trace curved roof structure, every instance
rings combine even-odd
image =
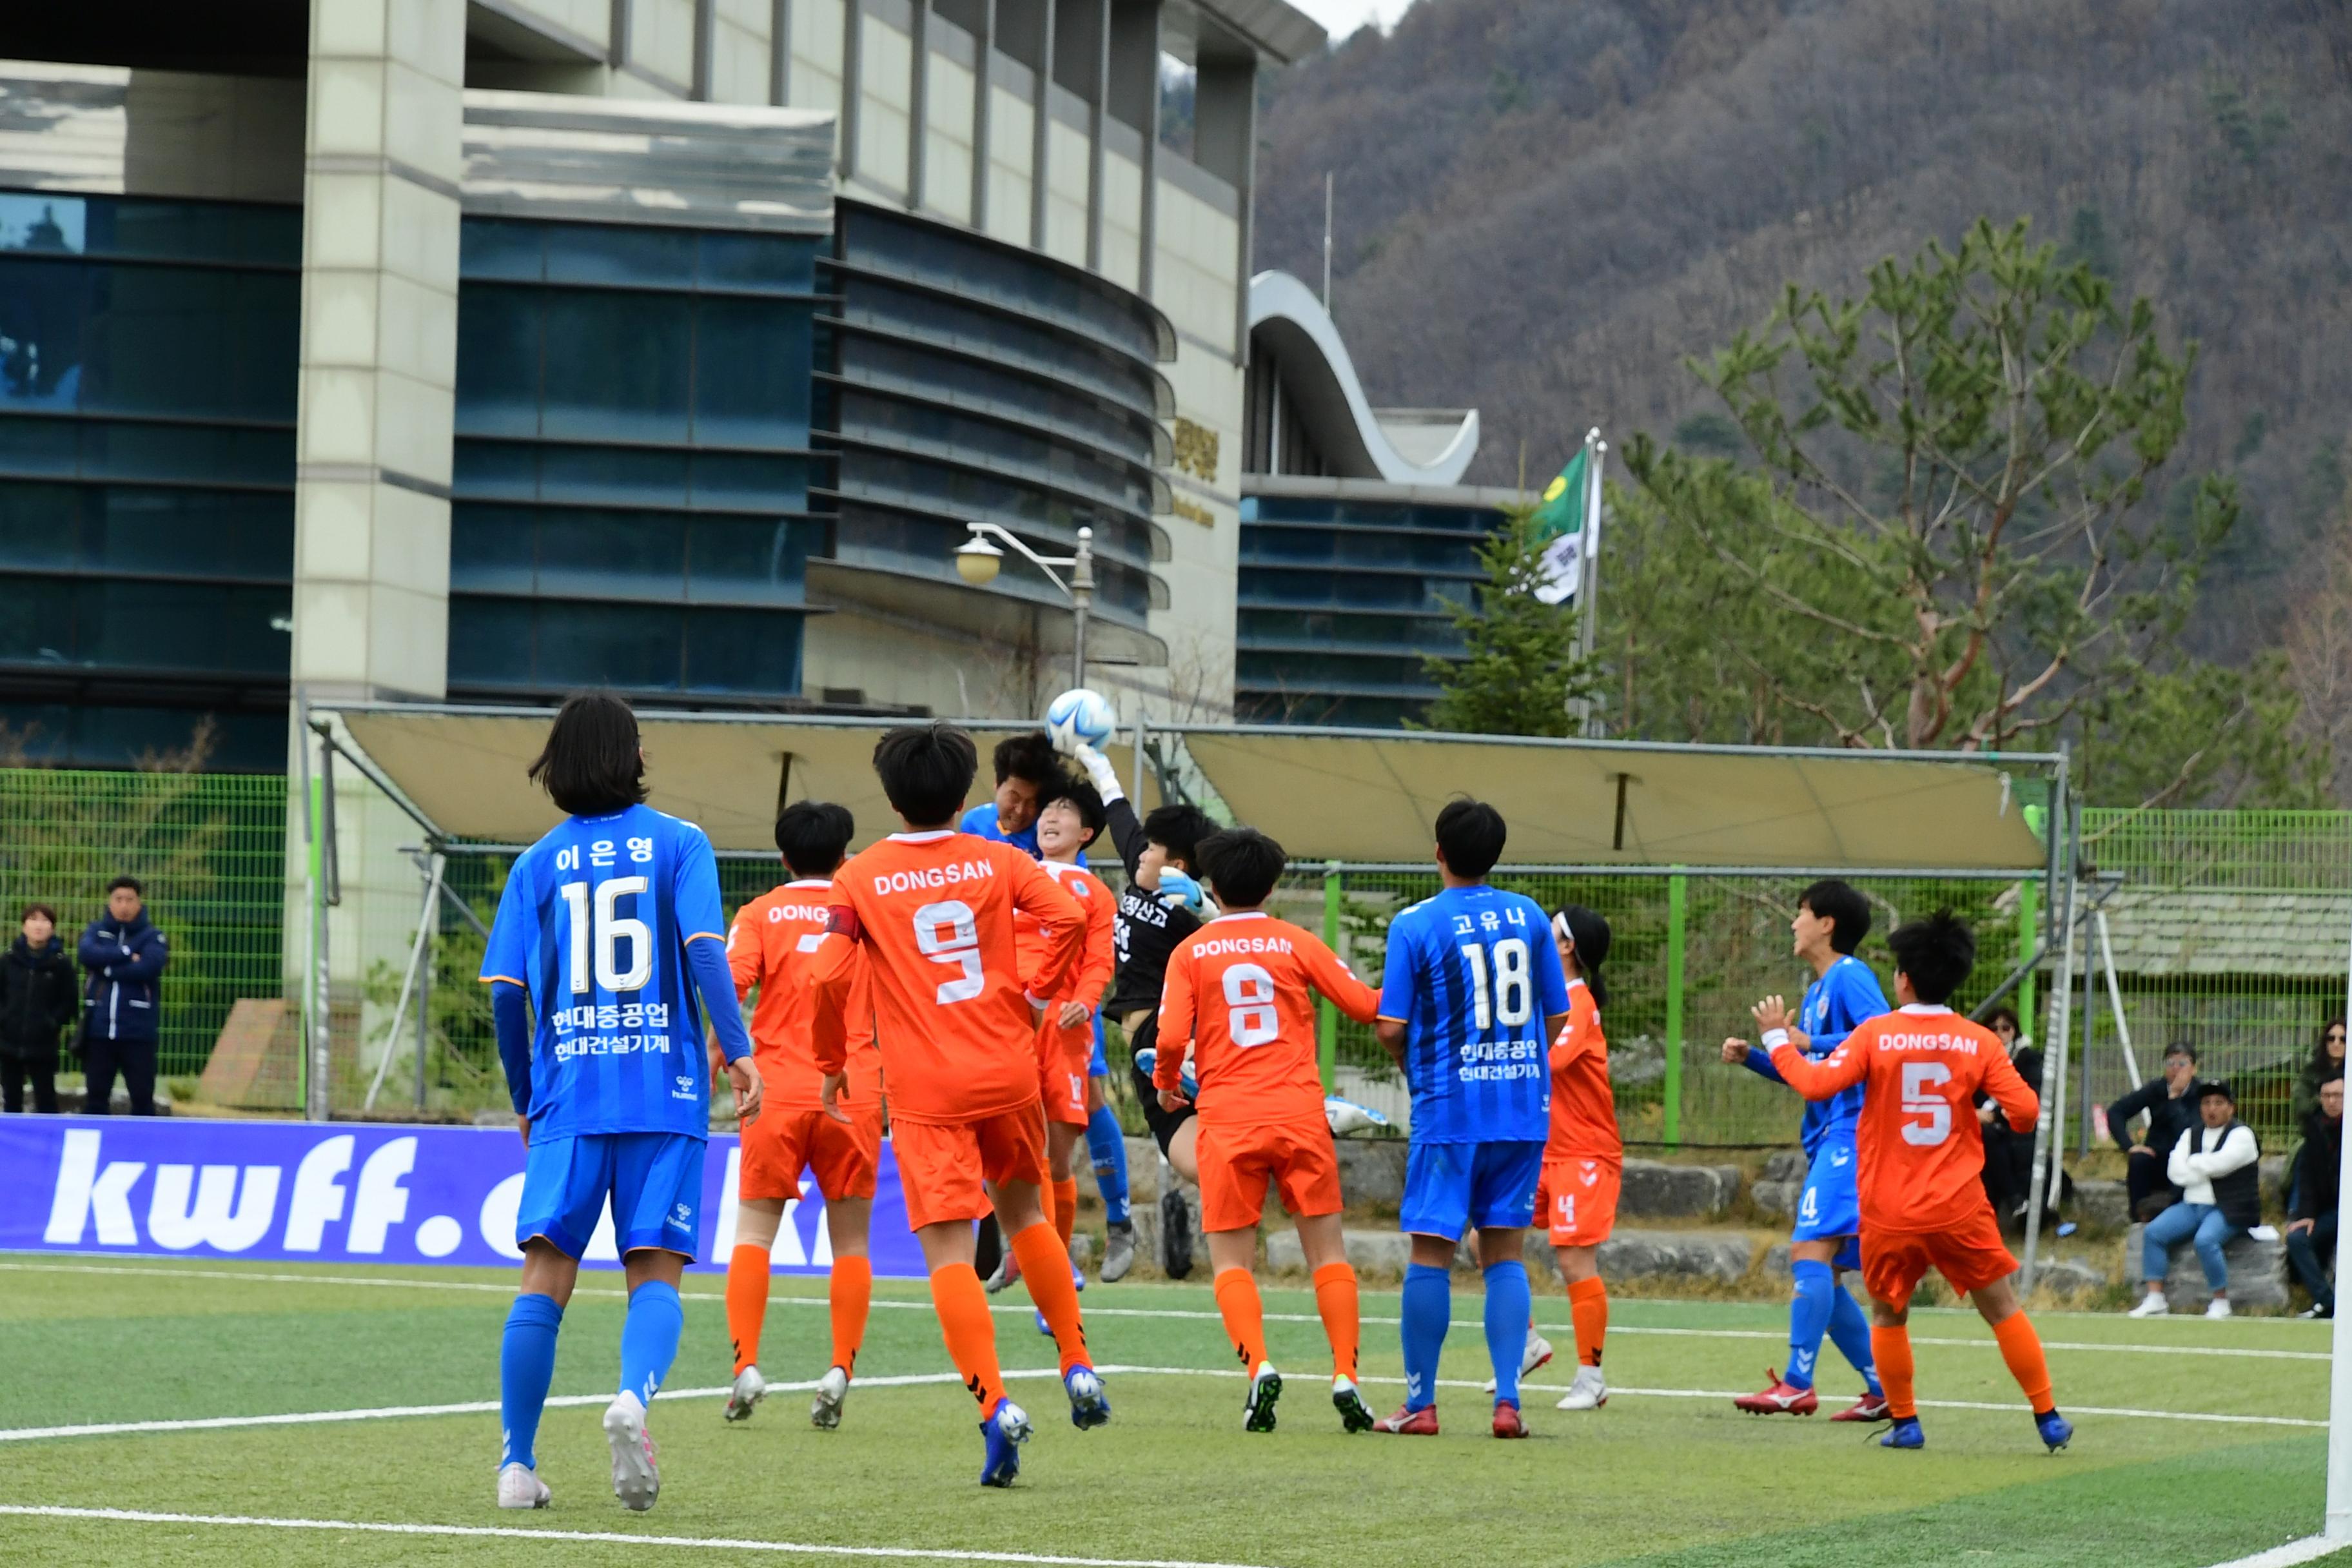
[[[1374,409],[1369,404],[1343,340],[1328,311],[1307,284],[1290,273],[1271,270],[1255,274],[1250,285],[1249,321],[1253,342],[1264,345],[1281,363],[1284,390],[1301,415],[1313,425],[1314,444],[1342,477],[1423,486],[1449,486],[1458,483],[1475,454],[1479,438],[1479,416],[1473,410]]]

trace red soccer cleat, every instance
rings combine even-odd
[[[1776,1369],[1768,1368],[1769,1386],[1757,1394],[1734,1397],[1735,1407],[1744,1412],[1761,1415],[1780,1414],[1810,1415],[1818,1409],[1818,1397],[1811,1388],[1800,1389],[1784,1383]]]
[[[1435,1406],[1432,1405],[1420,1409],[1402,1408],[1391,1415],[1375,1422],[1371,1429],[1375,1432],[1402,1435],[1433,1436],[1440,1432]]]
[[[1498,1403],[1494,1408],[1492,1435],[1496,1438],[1512,1439],[1524,1439],[1529,1435],[1517,1407],[1510,1405]]]
[[[1887,1402],[1885,1394],[1865,1393],[1859,1396],[1854,1405],[1832,1415],[1830,1419],[1834,1422],[1873,1423],[1888,1420],[1891,1416]]]

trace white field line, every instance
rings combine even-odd
[[[2352,1541],[2337,1540],[2322,1535],[2315,1535],[2284,1543],[2266,1551],[2214,1566],[2218,1568],[2292,1568],[2334,1552],[2352,1549]]]
[[[1002,1563],[1053,1568],[1249,1568],[1244,1565],[1164,1559],[1127,1559],[1058,1555],[1013,1552],[822,1544],[632,1533],[445,1524],[180,1513],[131,1510],[0,1504],[0,1515],[117,1522],[369,1533],[395,1535],[625,1545],[633,1548],[698,1549],[837,1557]]]
[[[173,1419],[0,1430],[0,1443],[65,1438],[489,1414],[499,1410],[498,1401],[477,1401],[435,1405],[380,1407],[255,1415]],[[2231,1425],[2258,1425],[2325,1429],[2326,1421],[2277,1416],[2070,1405],[2063,1407],[2076,1415]],[[1096,1369],[1105,1376],[1147,1376],[1240,1378],[1239,1371],[1219,1368],[1155,1366],[1107,1363]],[[961,1383],[957,1373],[935,1373],[856,1378],[854,1387],[900,1387]],[[1719,1390],[1612,1387],[1611,1395],[1730,1401],[1736,1393]],[[1918,1400],[1921,1408],[1984,1411],[2021,1415],[2023,1408],[2015,1403]],[[656,1400],[711,1400],[724,1397],[730,1390],[722,1387],[661,1390]],[[605,1405],[614,1396],[599,1393],[550,1397],[549,1408]],[[1058,1368],[1006,1368],[1002,1374],[1005,1381],[1059,1378]],[[817,1386],[814,1381],[769,1384],[771,1392],[806,1392]],[[1526,1393],[1548,1394],[1568,1392],[1568,1384],[1521,1384]],[[1484,1391],[1486,1385],[1476,1381],[1439,1379],[1438,1387]],[[1403,1378],[1364,1375],[1362,1384],[1402,1386]]]
[[[0,1261],[0,1271],[40,1272],[215,1279],[249,1283],[297,1283],[360,1289],[403,1289],[492,1294],[511,1298],[513,1286],[494,1282],[250,1272],[228,1269]],[[2330,1352],[2242,1347],[2136,1344],[2044,1340],[2044,1351],[2206,1356],[2326,1363]],[[1612,1336],[1714,1339],[1786,1343],[1787,1334],[1773,1331],[1693,1329],[1612,1324],[1608,1331]],[[1082,1303],[1086,1317],[1223,1322],[1216,1311],[1189,1309],[1107,1307]],[[1998,1342],[1990,1339],[1912,1335],[1913,1345],[1998,1351]],[[931,1312],[929,1301],[877,1299],[869,1303],[873,1309]],[[825,1298],[774,1291],[772,1303],[825,1307]],[[1266,1322],[1320,1325],[1317,1314],[1266,1312]],[[625,1289],[583,1285],[573,1291],[575,1297],[625,1299]],[[1026,1319],[1033,1309],[1018,1303],[992,1303],[992,1311]],[[681,1290],[682,1300],[724,1301],[723,1293]],[[1365,1324],[1396,1326],[1397,1317],[1365,1315],[1360,1321]],[[1453,1320],[1452,1328],[1483,1329],[1482,1320]],[[1540,1328],[1568,1331],[1570,1323],[1541,1323]],[[1660,1303],[1639,1298],[1645,1307]]]

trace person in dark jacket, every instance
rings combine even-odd
[[[2319,1030],[2310,1056],[2300,1069],[2291,1096],[2291,1115],[2297,1125],[2306,1121],[2316,1108],[2320,1084],[2346,1073],[2347,1022],[2339,1016],[2329,1019]]]
[[[56,916],[49,905],[34,903],[23,910],[20,934],[0,959],[0,1103],[9,1114],[23,1111],[25,1085],[30,1081],[35,1110],[55,1115],[59,1110],[55,1086],[59,1031],[74,1021],[77,1010],[75,970],[56,933]]]
[[[2226,1083],[2210,1079],[2197,1087],[2191,1098],[2200,1117],[2172,1148],[2168,1161],[2170,1181],[2182,1190],[2182,1198],[2147,1225],[2143,1237],[2143,1272],[2147,1294],[2128,1315],[2138,1317],[2163,1315],[2168,1310],[2165,1285],[2172,1247],[2193,1242],[2211,1297],[2204,1316],[2221,1320],[2233,1315],[2227,1291],[2226,1243],[2260,1224],[2259,1145],[2253,1131],[2237,1118],[2233,1093]]]
[[[107,1114],[118,1071],[124,1081],[133,1115],[154,1115],[153,1089],[157,1068],[161,978],[170,957],[164,936],[145,916],[142,887],[133,877],[119,876],[108,886],[108,913],[87,926],[79,942],[79,959],[87,974],[82,1043],[87,1085],[84,1110],[89,1114]]]
[[[2179,1200],[2180,1189],[2172,1184],[2168,1170],[2168,1156],[2183,1133],[2199,1120],[2197,1103],[2187,1092],[2196,1079],[2198,1055],[2188,1042],[2176,1041],[2166,1048],[2162,1074],[2109,1105],[2105,1115],[2108,1132],[2126,1153],[2128,1211],[2134,1220],[2146,1221]],[[2136,1145],[2131,1140],[2130,1121],[2144,1111],[2151,1118],[2145,1141]]]
[[[1983,1184],[1998,1217],[2006,1225],[2022,1216],[2030,1201],[2035,1128],[2011,1129],[1991,1097],[1980,1095],[1977,1111],[1981,1125],[1984,1152]],[[2021,1078],[2039,1094],[2043,1053],[2021,1033],[2021,1023],[2015,1010],[2003,1005],[1993,1010],[1984,1021],[2002,1041]]]
[[[2305,1124],[2305,1140],[2298,1164],[2294,1200],[2285,1236],[2287,1255],[2295,1273],[2311,1296],[2314,1305],[2304,1317],[2332,1318],[2335,1302],[2332,1284],[2322,1264],[2323,1252],[2331,1261],[2336,1252],[2342,1145],[2345,1080],[2340,1071],[2318,1086],[2316,1109]]]

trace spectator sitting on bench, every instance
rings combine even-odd
[[[2161,1075],[2110,1104],[2105,1112],[2106,1130],[2127,1156],[2127,1211],[2133,1221],[2147,1221],[2179,1200],[2179,1189],[2168,1177],[2168,1158],[2181,1135],[2198,1120],[2196,1101],[2186,1094],[2196,1079],[2198,1057],[2194,1046],[2179,1040],[2166,1047]],[[2129,1123],[2143,1111],[2151,1118],[2144,1142],[2133,1143]]]
[[[2172,1248],[2185,1242],[2193,1243],[2211,1296],[2205,1317],[2218,1319],[2232,1316],[2227,1291],[2226,1242],[2260,1224],[2259,1147],[2252,1131],[2237,1119],[2233,1096],[2227,1083],[2209,1079],[2195,1089],[2200,1121],[2183,1132],[2168,1155],[2169,1180],[2182,1190],[2182,1199],[2147,1224],[2143,1240],[2143,1266],[2147,1295],[2128,1315],[2137,1318],[2162,1315],[2168,1311],[2164,1288]]]
[[[2334,1288],[2321,1263],[2323,1252],[2331,1262],[2336,1251],[2339,1181],[2341,1168],[2345,1079],[2340,1070],[2318,1086],[2316,1109],[2305,1123],[2305,1139],[2298,1161],[2285,1243],[2289,1262],[2315,1303],[2302,1317],[2321,1319],[2333,1317]]]

